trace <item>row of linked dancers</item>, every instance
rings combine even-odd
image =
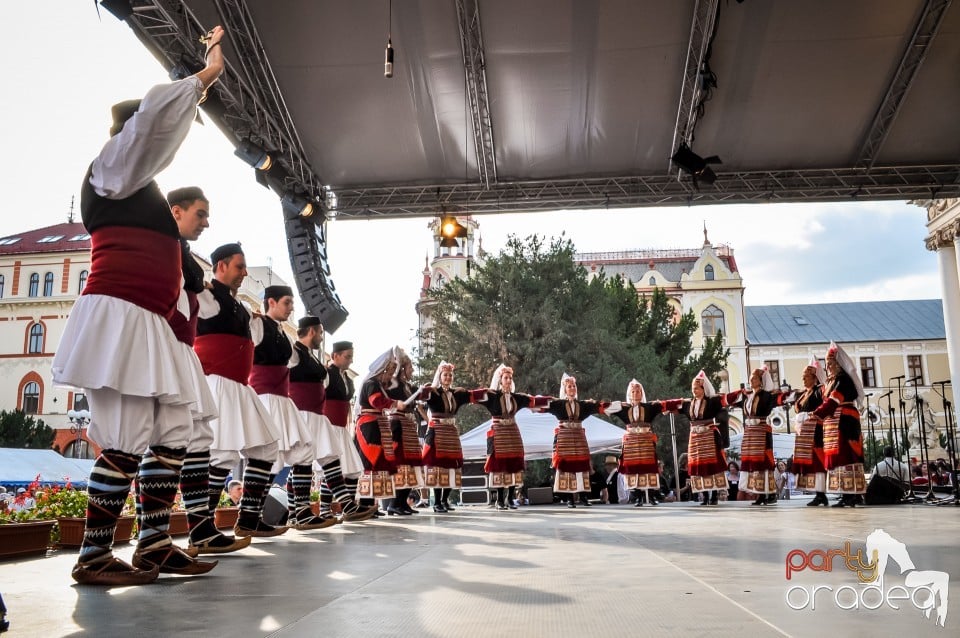
[[[457,410],[470,403],[484,406],[492,415],[485,466],[489,486],[496,490],[498,510],[512,509],[516,490],[524,482],[524,445],[514,416],[522,408],[553,414],[557,419],[551,465],[555,471],[553,490],[569,496],[568,507],[576,507],[576,496],[590,492],[590,452],[582,421],[593,414],[615,416],[625,424],[618,469],[629,490],[636,491],[637,506],[653,502],[650,492],[659,488],[659,462],[652,420],[661,413],[681,413],[691,420],[688,447],[690,486],[704,505],[717,505],[719,490],[727,489],[725,448],[729,446],[726,411],[734,406],[742,411],[744,427],[741,488],[757,495],[752,505],[761,506],[776,503],[772,426],[766,421],[776,405],[795,404],[797,433],[794,461],[800,487],[817,493],[810,505],[827,505],[826,492],[842,494],[835,507],[854,506],[865,491],[862,440],[858,405],[864,394],[849,355],[833,342],[826,352],[826,372],[815,357],[803,371],[804,389],[785,393],[778,392],[766,367],[752,371],[749,388],[719,395],[703,370],[692,379],[690,398],[648,402],[642,384],[634,378],[628,385],[624,401],[580,400],[575,377],[563,374],[559,398],[515,392],[514,369],[502,364],[495,371],[488,387],[471,390],[453,386],[454,365],[441,362],[430,384],[415,389],[409,381],[413,366],[398,348],[383,354],[371,367],[359,393],[357,440],[365,460],[361,486],[369,497],[393,496],[392,485],[435,487],[435,511],[448,510],[449,489],[460,486],[463,457],[456,425]],[[426,408],[429,423],[421,458],[389,450],[414,449],[417,405]],[[405,504],[407,491],[397,500]]]
[[[92,414],[87,436],[102,448],[90,473],[84,538],[71,576],[80,584],[125,586],[151,583],[161,574],[198,575],[212,571],[218,561],[197,558],[204,554],[226,554],[246,548],[254,537],[277,537],[290,527],[269,525],[262,517],[267,490],[281,468],[290,467],[287,483],[289,526],[305,531],[369,519],[376,510],[356,502],[357,482],[364,467],[351,434],[353,387],[349,374],[354,348],[348,341],[333,344],[330,366],[324,366],[315,354],[324,332],[317,317],[303,317],[294,341],[281,327],[293,311],[293,290],[285,286],[268,286],[264,292],[264,314],[252,314],[236,297],[247,271],[243,249],[237,242],[218,247],[211,256],[213,279],[209,284],[188,246],[209,226],[211,205],[201,189],[192,185],[162,194],[154,177],[171,163],[197,115],[197,107],[224,69],[220,26],[206,34],[205,67],[192,76],[151,88],[143,98],[113,105],[110,137],[87,170],[81,186],[80,214],[91,239],[91,266],[86,285],[71,312],[51,368],[58,386],[84,389]],[[233,534],[216,529],[212,518],[229,472],[243,459],[243,492]],[[132,486],[136,494],[139,533],[131,562],[113,555],[114,530]],[[189,522],[189,545],[183,549],[173,543],[169,533],[170,512],[179,490]],[[310,510],[310,491],[315,472],[322,473],[326,496],[317,516]],[[330,512],[333,499],[341,504],[340,518]]]

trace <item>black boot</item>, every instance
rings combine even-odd
[[[706,491],[702,493],[702,500],[700,504],[702,506],[709,506],[710,504],[710,491]]]
[[[710,504],[714,506],[718,505],[718,498],[719,490],[715,490],[711,492],[710,503]]]
[[[757,499],[750,504],[753,506],[760,506],[765,505],[766,501],[766,495],[762,494],[761,494],[756,498]]]
[[[434,512],[439,513],[447,513],[447,509],[443,506],[443,490],[440,488],[433,488],[434,496]]]
[[[501,487],[497,489],[497,509],[502,511],[508,509],[505,499],[506,497],[506,488]]]
[[[452,512],[456,510],[451,506],[449,502],[449,497],[452,491],[452,488],[444,488],[442,491],[442,504],[444,508],[447,512]]]
[[[514,510],[518,509],[517,505],[513,504],[516,497],[516,490],[515,486],[511,486],[508,488],[507,499],[507,507]]]

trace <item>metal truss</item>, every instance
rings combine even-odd
[[[912,35],[886,93],[865,137],[857,158],[856,165],[868,169],[872,168],[910,87],[915,78],[940,27],[952,0],[926,0]]]
[[[681,89],[674,134],[671,146],[671,152],[676,149],[680,142],[692,144],[692,135],[696,116],[696,105],[702,90],[700,72],[717,16],[718,0],[697,0],[694,9],[689,40],[684,74]],[[673,171],[671,163],[668,167],[668,172]]]
[[[210,97],[202,107],[205,114],[216,121],[226,136],[235,144],[244,137],[250,137],[269,150],[284,170],[277,172],[284,188],[323,200],[324,190],[320,179],[310,166],[293,122],[287,109],[249,13],[243,0],[216,0],[216,6],[238,55],[229,57],[219,81],[210,89]],[[134,33],[172,75],[186,76],[203,67],[203,47],[198,38],[208,30],[183,0],[135,0],[131,3],[134,13],[127,21]]]
[[[480,182],[487,188],[497,181],[497,174],[492,122],[485,70],[485,61],[479,9],[477,0],[457,0],[456,4],[466,85],[473,125],[474,142]]]
[[[567,209],[588,209],[743,203],[930,199],[960,196],[960,164],[876,167],[869,172],[853,168],[736,172],[718,173],[715,184],[696,190],[690,182],[677,180],[673,175],[632,176],[508,182],[500,182],[487,189],[476,183],[408,186],[403,185],[360,188],[336,188],[337,202],[327,215],[341,219],[361,219],[435,216],[440,209],[456,214],[475,214],[512,213]]]

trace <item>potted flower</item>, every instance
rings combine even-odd
[[[64,488],[54,487],[37,496],[37,508],[45,512],[46,517],[56,519],[57,525],[53,540],[63,547],[80,547],[83,537],[88,497],[86,490],[77,490],[68,482]],[[129,495],[122,514],[118,521],[114,536],[114,543],[125,543],[130,541],[135,523],[133,496]]]
[[[55,521],[46,516],[45,512],[41,511],[35,506],[28,506],[28,495],[40,486],[36,480],[24,494],[20,495],[9,504],[8,508],[0,512],[0,559],[45,553],[50,542],[51,534]]]
[[[182,508],[181,494],[178,492],[173,503],[169,523],[168,534],[171,536],[182,536],[189,533],[189,526],[186,512]]]
[[[222,492],[218,505],[214,512],[214,520],[215,526],[219,529],[233,529],[238,518],[239,508],[233,504],[226,492]]]

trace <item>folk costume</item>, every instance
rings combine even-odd
[[[211,445],[210,490],[211,509],[219,500],[226,477],[242,456],[246,461],[243,474],[243,495],[235,531],[238,536],[268,537],[283,533],[287,528],[271,526],[261,520],[262,509],[271,480],[271,470],[278,455],[280,432],[264,405],[248,382],[253,365],[254,343],[252,339],[250,314],[235,296],[230,287],[214,278],[211,287],[198,294],[199,316],[194,347],[202,365],[210,389],[217,402],[219,417],[210,422],[213,432],[213,441]],[[217,248],[210,257],[215,269],[219,262],[243,253],[239,244],[227,244]]]
[[[486,397],[476,402],[488,410],[492,417],[491,426],[487,433],[487,457],[483,470],[488,474],[489,486],[497,489],[497,506],[499,510],[516,509],[514,502],[517,487],[523,485],[525,465],[525,456],[522,438],[514,416],[519,409],[547,405],[547,398],[514,392],[513,369],[501,363],[493,374]],[[501,381],[505,374],[511,379],[507,385]]]
[[[425,388],[421,398],[427,408],[429,416],[428,428],[424,439],[423,458],[427,486],[434,489],[434,512],[443,513],[454,510],[449,503],[449,495],[452,489],[461,487],[461,469],[463,465],[463,454],[456,422],[456,412],[463,406],[482,398],[485,394],[485,390],[473,391],[452,387],[453,365],[444,361],[438,365],[431,385]],[[449,382],[442,381],[449,373]]]
[[[323,478],[320,493],[320,515],[329,515],[334,500],[342,506],[342,521],[347,522],[357,522],[368,519],[378,512],[375,507],[362,507],[354,500],[359,477],[364,468],[349,429],[353,419],[352,404],[355,390],[353,381],[348,372],[331,363],[327,368],[328,380],[323,412],[333,427],[331,439],[333,457],[321,463]],[[350,341],[339,341],[332,344],[332,354],[337,354],[354,349]]]
[[[86,286],[73,307],[52,364],[53,383],[60,386],[85,389],[92,417],[87,435],[103,449],[91,470],[86,528],[73,578],[81,584],[130,585],[153,582],[160,571],[196,574],[211,570],[215,563],[198,563],[173,545],[167,532],[170,512],[193,427],[191,408],[197,402],[189,360],[183,356],[167,320],[176,310],[181,288],[181,247],[178,227],[153,177],[169,165],[188,132],[205,85],[197,76],[151,88],[142,101],[115,105],[112,135],[86,172],[81,188],[81,218],[91,237],[91,267]],[[132,566],[112,556],[114,529],[133,480],[139,474],[143,524]],[[149,264],[149,276],[142,274],[144,265]]]
[[[567,398],[551,400],[544,410],[558,418],[558,425],[554,431],[554,445],[551,465],[555,470],[554,492],[570,494],[568,507],[575,508],[576,495],[580,493],[582,505],[590,506],[588,495],[591,490],[590,476],[592,472],[589,445],[581,422],[591,415],[604,413],[606,405],[592,400],[578,400],[576,392],[576,380],[572,375],[563,374],[560,385],[560,395]],[[569,379],[573,389],[572,393],[565,391]],[[615,411],[621,408],[618,402],[609,406]]]
[[[741,406],[743,412],[744,432],[741,451],[741,472],[748,474],[745,485],[741,480],[741,489],[758,495],[752,505],[776,504],[777,488],[774,473],[776,463],[773,452],[772,426],[766,421],[779,401],[774,395],[774,383],[768,370],[765,367],[754,371],[754,375],[760,374],[761,385],[759,389],[746,389]]]
[[[289,373],[289,396],[296,406],[313,445],[310,461],[305,468],[301,467],[295,479],[293,471],[288,476],[288,504],[289,519],[296,529],[320,529],[336,524],[338,520],[329,512],[314,516],[311,510],[309,498],[315,464],[324,462],[336,457],[333,444],[334,428],[322,413],[325,397],[328,372],[303,340],[307,330],[312,327],[322,331],[319,318],[306,315],[298,321],[298,333],[302,338],[293,344],[295,362]],[[299,488],[293,484],[294,479],[299,483]],[[289,497],[291,490],[294,495],[293,501]]]
[[[664,410],[661,402],[646,402],[646,396],[642,385],[634,378],[628,385],[624,402],[618,412],[612,412],[608,409],[606,413],[619,418],[627,427],[622,439],[622,451],[618,464],[618,472],[628,489],[634,492],[636,499],[635,507],[641,507],[645,497],[648,504],[655,505],[649,491],[659,489],[659,467],[656,449],[657,436],[652,431],[651,421]],[[638,390],[639,394],[632,397]]]
[[[792,468],[797,475],[797,488],[814,491],[816,495],[814,499],[808,503],[809,506],[828,505],[826,494],[826,476],[823,425],[818,420],[809,418],[809,414],[814,411],[822,404],[826,375],[824,369],[814,357],[804,371],[804,382],[809,374],[811,378],[811,385],[796,393],[795,403],[796,415],[796,434]]]
[[[718,505],[718,491],[727,488],[726,472],[727,466],[724,449],[729,446],[729,433],[726,410],[730,406],[738,402],[741,396],[741,391],[718,395],[714,387],[704,371],[700,370],[691,382],[691,390],[694,396],[679,403],[678,409],[690,419],[690,432],[687,452],[688,458],[688,468],[691,490],[695,493],[703,493],[702,505]],[[698,388],[702,388],[702,396],[698,397]]]
[[[423,469],[422,449],[418,435],[420,417],[415,404],[410,398],[422,393],[422,388],[417,388],[410,384],[407,375],[412,369],[412,364],[408,355],[402,349],[396,348],[397,368],[386,391],[389,398],[404,403],[403,407],[392,410],[388,415],[396,468],[394,476],[394,485],[395,497],[386,509],[389,515],[409,515],[418,513],[407,502],[412,489],[426,485]]]
[[[358,484],[357,497],[368,501],[361,500],[361,504],[373,505],[373,499],[394,498],[394,478],[396,463],[390,421],[386,411],[399,408],[400,402],[389,397],[380,378],[388,373],[392,378],[397,359],[395,349],[391,349],[380,355],[371,365],[366,376],[361,382],[357,400],[357,420],[355,434],[356,445],[364,468]]]
[[[855,506],[860,496],[866,492],[862,435],[859,406],[864,394],[855,364],[846,352],[835,343],[831,343],[827,351],[828,377],[823,403],[812,413],[812,417],[823,422],[825,465],[827,472],[827,491],[842,494],[842,498],[835,506]]]
[[[191,362],[191,382],[199,401],[192,406],[193,430],[182,468],[179,485],[188,522],[190,547],[202,554],[229,553],[250,545],[251,538],[237,538],[223,534],[215,527],[213,511],[217,504],[211,504],[210,467],[210,451],[213,440],[213,432],[210,421],[218,416],[216,402],[207,383],[202,366],[193,348],[195,339],[199,310],[198,294],[204,290],[203,271],[194,258],[186,241],[181,238],[181,258],[183,283],[176,311],[168,321],[177,339],[181,355]],[[167,200],[174,203],[186,189],[169,193]]]

